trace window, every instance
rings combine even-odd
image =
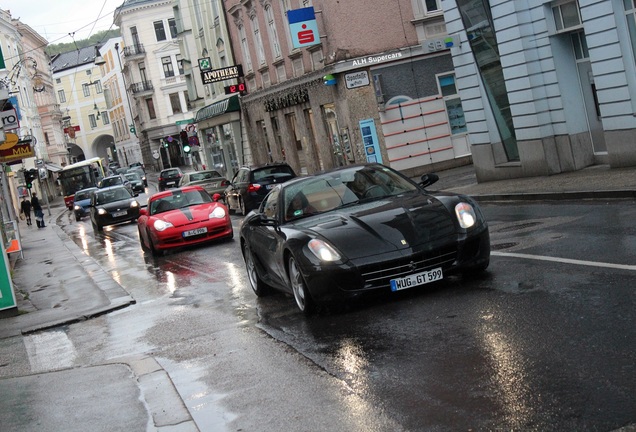
[[[169,95],[170,101],[171,106],[173,114],[180,113],[182,112],[180,100],[179,95],[179,93],[173,93]]]
[[[258,60],[260,65],[264,65],[266,62],[265,58],[264,49],[260,33],[257,16],[256,15],[251,18],[251,25],[253,30],[254,36],[254,40],[256,47],[257,54]]]
[[[90,126],[92,129],[97,128],[97,123],[95,114],[89,114],[89,122]]]
[[[56,78],[56,82],[57,84],[61,84],[61,78]]]
[[[272,7],[270,4],[266,4],[264,8],[265,13],[265,17],[267,24],[268,34],[272,51],[274,58],[281,58],[281,51],[276,27]]]
[[[624,4],[631,43],[632,50],[636,59],[636,0],[624,0]]]
[[[268,71],[264,71],[266,72],[262,72],[261,77],[263,85],[263,88],[269,87],[271,85],[270,76]]]
[[[570,2],[558,4],[552,8],[557,31],[567,30],[573,28],[577,28],[581,26],[581,19],[578,4],[575,0]]]
[[[171,58],[170,56],[166,57],[162,57],[161,62],[162,60],[162,65],[165,79],[166,78],[175,76]]]
[[[101,114],[102,121],[104,125],[106,125],[110,124],[110,120],[107,111],[102,111]]]
[[[324,61],[324,57],[323,56],[321,48],[320,50],[315,51],[311,52],[311,56],[313,71],[321,69]]]
[[[103,90],[102,86],[101,81],[95,81],[93,84],[95,85],[96,93],[100,94],[104,91]]]
[[[154,25],[155,33],[157,42],[158,41],[163,41],[167,39],[163,21],[157,21],[153,23]]]
[[[90,84],[82,84],[83,95],[86,97],[90,96]]]
[[[146,105],[148,110],[148,114],[150,119],[156,119],[156,113],[154,105],[154,102],[152,98],[149,98],[144,101],[146,101]]]
[[[243,25],[239,25],[238,28],[239,38],[241,42],[241,51],[247,72],[252,70],[252,64],[249,52],[249,47],[246,36],[245,32],[245,28]]]
[[[177,30],[176,21],[174,18],[170,18],[169,20],[168,18],[168,24],[171,36],[172,39],[176,39],[178,34]]]
[[[302,56],[297,58],[295,58],[292,62],[294,74],[294,77],[298,77],[303,75],[304,73],[304,68]]]
[[[278,83],[285,81],[287,78],[284,64],[281,64],[276,67],[277,78],[277,82],[280,82]]]
[[[441,0],[412,0],[413,7],[414,11],[414,16],[423,16],[435,14],[441,14],[443,11],[441,5]]]
[[[145,83],[147,81],[145,64],[144,62],[140,62],[138,66],[140,75],[141,81]]]
[[[59,89],[58,94],[59,103],[65,103],[66,101],[65,93],[64,90],[60,90]]]
[[[176,57],[177,64],[178,66],[179,75],[184,75],[183,60],[181,54],[177,54]]]
[[[444,100],[451,130],[451,134],[467,133],[467,128],[462,105],[457,91],[454,74],[437,75],[440,92]]]

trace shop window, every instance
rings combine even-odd
[[[453,135],[467,132],[467,128],[461,100],[457,92],[454,74],[437,75],[440,92],[444,100],[447,114],[451,131]]]

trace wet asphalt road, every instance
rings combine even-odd
[[[258,300],[249,289],[237,241],[240,217],[235,215],[235,241],[175,252],[157,260],[141,253],[134,224],[116,226],[96,235],[87,220],[77,223],[70,217],[61,219],[67,233],[137,299],[137,305],[90,322],[73,325],[64,330],[77,351],[73,365],[98,363],[132,351],[154,354],[171,376],[201,430],[277,430],[281,423],[270,420],[294,412],[295,420],[285,417],[288,427],[313,424],[332,412],[336,422],[349,421],[347,430],[543,430],[612,430],[636,422],[636,334],[635,330],[636,207],[632,201],[481,204],[490,225],[493,254],[489,271],[477,280],[451,276],[437,284],[372,299],[308,319],[297,312],[292,298],[279,294]],[[304,385],[316,385],[316,390],[277,400],[268,400],[277,390],[273,381],[302,377],[305,369],[313,370],[306,382],[288,382],[282,387],[299,391]],[[339,403],[338,383],[357,398],[355,403]],[[261,346],[264,334],[280,343],[250,352],[247,346]],[[322,422],[323,430],[337,430]]]

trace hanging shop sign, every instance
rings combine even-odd
[[[6,130],[18,129],[20,125],[17,112],[15,109],[10,109],[0,112],[0,119],[2,123],[2,127]]]
[[[243,77],[242,65],[236,65],[218,69],[206,70],[201,70],[201,75],[203,84],[210,84],[216,82]]]
[[[304,8],[287,11],[287,15],[289,24],[289,29],[294,48],[301,48],[318,44],[320,44],[320,36],[313,6]]]
[[[20,161],[25,158],[35,157],[34,151],[31,146],[32,140],[31,138],[20,140],[16,134],[11,133],[7,133],[5,142],[0,144],[0,162],[4,163]]]
[[[422,41],[422,47],[425,54],[440,51],[447,50],[454,47],[459,47],[461,43],[459,35],[452,35],[447,37],[439,39],[434,39],[426,40]]]

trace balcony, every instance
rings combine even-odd
[[[144,81],[143,82],[133,83],[130,86],[130,90],[134,97],[138,97],[152,94],[154,91],[154,87],[151,81]]]
[[[142,58],[145,57],[146,52],[143,46],[143,44],[138,44],[130,46],[125,46],[123,52],[125,58],[131,60],[138,58]]]

